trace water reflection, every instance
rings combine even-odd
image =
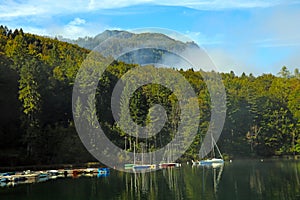
[[[300,199],[300,183],[299,177],[300,169],[300,161],[235,161],[232,163],[226,163],[218,168],[186,165],[179,168],[169,168],[150,173],[128,173],[115,171],[111,171],[110,175],[106,177],[81,177],[74,179],[70,178],[66,178],[55,180],[51,180],[41,183],[24,184],[13,187],[0,188],[0,199],[29,199],[33,200],[38,199],[70,199],[74,200],[85,199],[97,200],[102,199],[118,199],[125,200],[130,199],[134,200],[147,199],[190,199],[223,200],[248,199],[275,200],[279,199],[296,200]]]
[[[300,165],[299,161],[291,161],[285,160],[287,161],[238,161],[231,165],[228,165],[224,174],[224,176],[220,184],[218,194],[225,198],[221,199],[293,199],[300,199],[300,190],[299,177]]]
[[[182,170],[175,168],[168,168],[152,173],[128,173],[124,174],[125,178],[126,191],[122,195],[122,199],[161,199],[164,197],[168,197],[173,199],[177,199],[181,196],[183,196],[182,188],[183,180],[182,175]],[[163,193],[160,191],[164,191]]]
[[[121,199],[185,199],[187,198],[192,199],[207,198],[207,197],[215,199],[218,188],[218,185],[221,180],[222,175],[223,171],[223,165],[212,167],[203,167],[201,166],[194,168],[190,166],[186,166],[179,168],[169,168],[161,170],[156,172],[150,173],[130,173],[124,174],[125,178],[126,191],[121,195]]]
[[[197,191],[194,191],[190,197],[195,198],[202,199],[217,199],[218,195],[218,190],[219,184],[221,181],[222,176],[224,168],[224,164],[223,163],[221,164],[217,164],[208,166],[204,165],[204,166],[199,165],[193,166],[193,170],[197,170],[196,173],[201,173],[201,177],[198,178],[202,180],[201,181],[198,185],[199,185],[198,192],[200,189],[201,193],[197,195]]]
[[[213,167],[197,166],[193,167],[189,166],[185,166],[179,169],[171,168],[152,173],[146,173],[126,174],[126,191],[123,195],[124,199],[163,199],[167,198],[176,199],[230,199],[228,200],[238,199],[300,199],[300,188],[299,179],[300,163],[293,161],[236,161],[233,163],[227,163],[223,165]]]

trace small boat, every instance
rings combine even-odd
[[[125,164],[124,167],[124,169],[133,169],[133,168],[135,164]]]
[[[44,182],[49,180],[49,177],[47,173],[45,173],[41,172],[43,173],[39,173],[37,177],[37,182]]]
[[[213,169],[223,167],[224,163],[225,162],[221,163],[212,163],[212,168],[215,168]]]
[[[110,175],[110,171],[109,168],[98,168],[98,172],[97,176],[98,178],[102,177],[106,177]]]
[[[27,181],[27,177],[23,176],[17,176],[13,178],[13,181],[16,182],[22,182]]]
[[[143,165],[135,165],[133,166],[133,170],[142,170],[151,169],[151,166],[153,165],[147,164]]]
[[[96,168],[88,168],[84,170],[84,173],[87,174],[87,173],[90,174],[97,173],[98,171],[98,169]]]
[[[206,165],[219,164],[223,164],[224,162],[224,160],[223,159],[215,158],[211,158],[213,159],[208,159],[199,161],[199,165]]]
[[[0,176],[11,176],[17,174],[14,172],[4,172],[6,173],[1,173]]]
[[[47,173],[51,176],[58,176],[59,175],[59,171],[57,170],[49,170]]]
[[[182,166],[181,165],[180,163],[162,163],[158,166],[161,168],[178,167]]]
[[[109,174],[110,172],[109,168],[98,168],[98,174]]]
[[[192,160],[192,165],[194,166],[199,164],[199,161],[196,161]]]
[[[48,174],[46,173],[40,173],[38,176],[38,178],[47,178],[48,176]]]
[[[159,166],[160,165],[152,164],[150,165],[150,169],[157,169]]]
[[[82,170],[78,169],[74,169],[73,171],[72,169],[72,177],[76,178],[80,176],[82,174]]]
[[[2,183],[6,183],[10,182],[10,179],[8,178],[1,178],[0,181]]]
[[[212,158],[208,159],[202,160],[199,161],[199,165],[203,166],[222,165],[224,164],[223,156],[222,155],[212,135],[211,136],[213,149],[212,147]],[[220,158],[215,158],[215,152],[214,148],[215,146],[220,156]]]

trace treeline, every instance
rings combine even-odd
[[[85,58],[89,51],[74,45],[63,42],[57,40],[26,33],[17,29],[13,31],[6,27],[0,26],[0,108],[1,112],[0,117],[0,144],[1,148],[0,157],[0,165],[7,165],[36,164],[81,162],[91,159],[77,136],[72,120],[71,98],[72,92],[72,85],[80,64]]]
[[[25,33],[21,29],[13,31],[0,25],[0,147],[0,165],[42,164],[86,162],[94,159],[86,150],[82,144],[75,130],[72,113],[72,89],[78,69],[90,51],[68,43],[53,39]],[[227,111],[226,120],[222,134],[218,144],[222,152],[232,157],[246,157],[300,154],[300,84],[299,73],[297,69],[292,73],[284,66],[277,76],[266,74],[256,77],[249,75],[236,76],[233,72],[227,73],[221,73],[227,94]],[[173,138],[179,122],[178,98],[167,88],[156,84],[145,85],[136,91],[130,101],[130,112],[133,121],[141,125],[146,125],[149,121],[149,108],[155,104],[161,104],[165,109],[168,116],[167,121],[161,132],[148,140],[141,140],[128,136],[116,125],[112,115],[110,105],[111,101],[110,97],[115,85],[121,76],[131,69],[140,66],[114,61],[99,80],[97,95],[97,113],[100,120],[101,126],[109,138],[117,145],[128,150],[133,151],[133,141],[135,141],[137,151],[152,151],[165,145]],[[199,104],[201,116],[198,133],[191,146],[182,159],[188,159],[197,158],[202,139],[206,132],[210,118],[210,96],[203,75],[213,76],[214,72],[195,71],[191,70],[178,70],[190,83],[198,97],[194,102]]]
[[[278,77],[270,74],[265,74],[255,78],[251,74],[247,77],[244,73],[239,77],[235,76],[233,72],[226,74],[222,74],[227,94],[227,116],[223,132],[222,133],[220,143],[224,151],[230,155],[247,157],[252,156],[295,155],[300,153],[300,77],[298,68],[293,74],[284,66],[278,74]]]

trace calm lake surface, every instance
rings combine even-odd
[[[272,200],[276,199],[289,200],[300,200],[300,161],[255,161],[243,160],[225,164],[222,168],[193,167],[190,165],[184,165],[179,168],[165,169],[150,173],[140,173],[136,174],[114,171],[112,169],[110,175],[106,177],[90,177],[66,178],[46,181],[48,182],[19,185],[8,187],[0,187],[0,199],[7,200],[12,199],[23,200],[21,199],[36,200],[46,199],[57,200],[73,200],[82,199],[87,200],[98,199],[154,199],[204,199],[208,200],[213,199],[218,199],[231,200],[238,199],[243,200],[252,199]]]

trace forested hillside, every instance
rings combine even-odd
[[[72,90],[77,71],[90,51],[73,44],[53,39],[25,33],[21,29],[12,31],[1,25],[0,30],[0,142],[1,149],[0,156],[0,165],[46,164],[87,162],[94,159],[84,148],[75,130],[72,113]],[[244,74],[237,76],[233,72],[221,73],[227,94],[227,111],[226,120],[222,134],[218,144],[222,152],[231,157],[253,157],[300,154],[300,75],[298,70],[291,72],[284,66],[277,75],[265,74],[256,77]],[[130,69],[139,66],[116,61],[106,71],[104,75],[99,81],[99,88],[97,96],[97,111],[101,125],[109,138],[123,149],[125,145],[124,134],[115,124],[110,109],[110,97],[117,80]],[[136,91],[130,102],[131,114],[134,121],[140,124],[146,124],[150,105],[157,103],[163,105],[168,114],[173,114],[178,100],[170,90],[162,86],[153,84],[144,86]],[[202,137],[206,132],[210,116],[210,97],[202,75],[209,74],[213,76],[214,72],[199,72],[192,69],[186,70],[177,70],[189,81],[197,94],[201,115],[198,135],[191,146],[182,159],[197,159]],[[153,150],[162,146],[170,141],[179,119],[174,116],[169,116],[167,123],[157,137],[148,140],[147,145],[149,149]],[[132,151],[132,138],[128,137],[127,149]],[[137,145],[137,150],[141,151],[141,145]]]
[[[89,51],[73,45],[53,39],[23,33],[22,29],[12,31],[1,25],[0,30],[0,97],[1,116],[0,127],[0,143],[1,147],[0,158],[0,163],[5,165],[62,162],[74,162],[77,160],[83,160],[87,155],[84,148],[79,141],[72,122],[71,98],[72,90],[72,85],[78,69],[81,63],[85,58]]]

